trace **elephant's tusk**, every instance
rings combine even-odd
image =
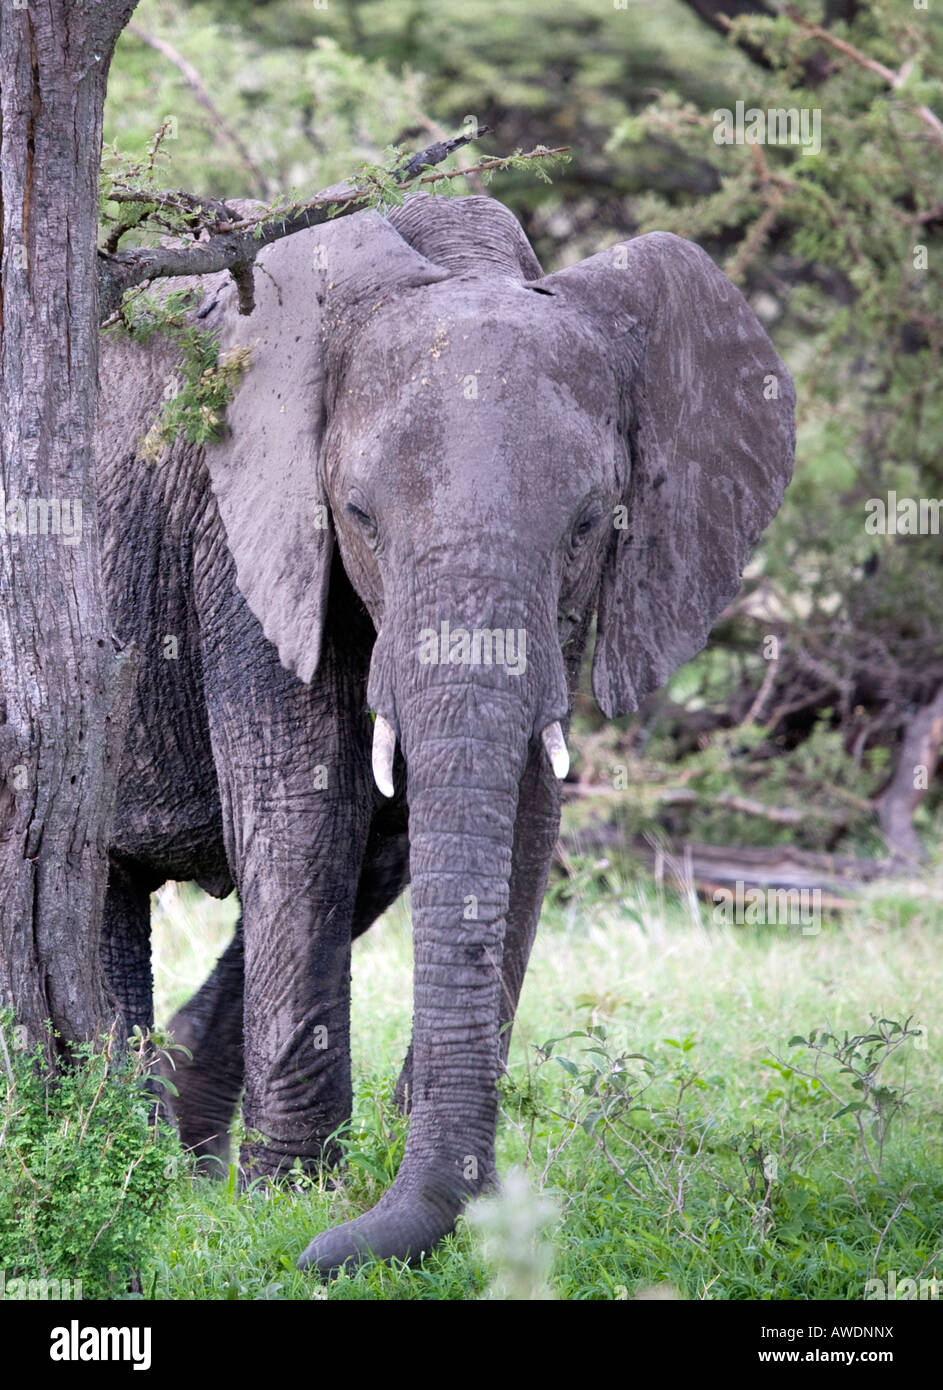
[[[559,780],[564,780],[569,770],[570,760],[564,736],[559,722],[555,721],[544,729],[541,736],[543,744],[553,769],[554,773]]]
[[[396,742],[396,734],[391,724],[381,715],[376,714],[372,752],[372,768],[377,787],[385,797],[394,796],[393,773],[393,764]]]

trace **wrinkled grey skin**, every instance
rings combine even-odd
[[[350,941],[411,881],[415,955],[413,1043],[399,1090],[411,1098],[411,1134],[397,1180],[371,1212],[315,1238],[300,1262],[329,1272],[364,1255],[415,1257],[450,1230],[464,1202],[495,1181],[496,1091],[558,830],[560,790],[539,736],[554,719],[566,726],[588,629],[598,609],[593,688],[606,715],[623,715],[702,647],[760,534],[776,512],[792,469],[794,400],[791,380],[745,300],[698,247],[667,234],[646,235],[544,278],[515,218],[494,200],[412,198],[387,219],[366,213],[279,242],[261,254],[254,315],[240,319],[224,276],[209,282],[199,316],[227,345],[251,345],[254,360],[229,410],[227,440],[205,450],[177,444],[157,467],[139,463],[134,453],[172,373],[173,351],[160,341],[105,346],[101,460],[106,565],[115,629],[140,647],[142,664],[113,849],[103,956],[128,1022],[151,1020],[148,892],[165,879],[196,879],[221,894],[235,884],[242,906],[242,929],[205,986],[172,1025],[195,1058],[178,1076],[181,1133],[199,1153],[219,1153],[243,1083],[249,1171],[274,1174],[298,1156],[312,1166],[350,1109],[349,1002]],[[423,663],[421,632],[454,628],[524,631],[527,666]],[[372,782],[372,710],[397,731],[396,796],[388,802]]]

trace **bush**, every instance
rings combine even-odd
[[[0,1064],[6,1082],[0,1112],[0,1297],[121,1297],[153,1242],[153,1226],[183,1161],[176,1137],[170,1127],[153,1121],[155,1095],[148,1082],[155,1055],[149,1039],[136,1030],[127,1051],[121,1053],[113,1031],[97,1045],[81,1044],[52,1075],[42,1067],[42,1048],[16,1048],[17,1032],[9,1011],[0,1015]]]

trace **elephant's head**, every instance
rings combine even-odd
[[[606,715],[624,715],[704,645],[716,617],[737,591],[743,564],[778,507],[792,468],[794,398],[791,379],[745,300],[700,248],[671,234],[648,234],[545,277],[514,216],[492,199],[415,197],[387,219],[367,213],[280,242],[263,255],[253,318],[228,320],[223,337],[254,346],[253,364],[230,409],[231,437],[207,453],[242,592],[287,666],[309,681],[317,667],[333,545],[377,627],[368,696],[377,717],[374,764],[381,790],[390,792],[394,738],[406,760],[415,946],[413,1116],[407,1151],[395,1184],[372,1213],[316,1241],[310,1260],[331,1268],[366,1246],[387,1257],[428,1248],[451,1226],[463,1199],[491,1175],[499,1061],[500,974],[519,784],[544,735],[546,796],[555,807],[554,771],[563,776],[572,663],[598,610],[592,684]]]

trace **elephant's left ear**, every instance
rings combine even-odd
[[[795,395],[791,379],[747,301],[700,247],[668,233],[653,233],[631,240],[543,279],[539,284],[591,319],[608,344],[623,397],[618,408],[630,452],[630,469],[602,581],[593,672],[594,695],[610,718],[629,712],[706,644],[713,622],[738,591],[742,570],[759,537],[777,511],[793,468]]]
[[[374,212],[364,212],[281,239],[260,252],[254,277],[255,307],[250,316],[239,316],[231,288],[223,292],[207,318],[209,326],[218,327],[221,352],[249,348],[249,364],[226,413],[225,438],[204,450],[211,482],[235,564],[238,587],[287,668],[308,682],[318,667],[326,612],[333,545],[332,523],[320,468],[320,448],[328,411],[327,364],[332,343],[350,336],[366,307],[410,288],[446,278],[448,271],[431,265]]]

